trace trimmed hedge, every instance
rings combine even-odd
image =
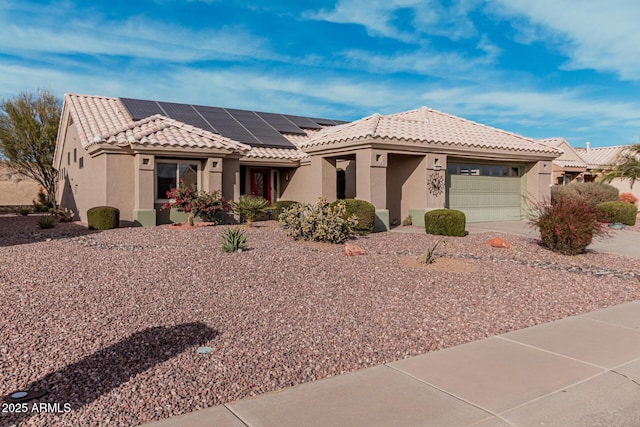
[[[426,233],[435,235],[456,236],[462,237],[466,235],[465,230],[466,222],[466,218],[464,213],[458,210],[448,209],[437,209],[425,213],[424,217]]]
[[[283,209],[287,208],[297,203],[298,202],[294,201],[283,200],[281,201],[277,201],[273,203],[272,209],[273,219],[278,220],[281,213]]]
[[[89,229],[94,230],[104,230],[118,228],[119,224],[119,216],[120,212],[117,208],[109,206],[100,206],[91,208],[87,212],[87,220]]]
[[[358,223],[354,230],[356,234],[364,235],[372,233],[374,224],[375,214],[375,206],[369,202],[356,199],[340,199],[331,203],[331,207],[334,208],[340,200],[345,203],[346,211],[344,215],[344,219],[348,218],[349,216],[354,215],[357,217]]]
[[[634,205],[627,202],[617,201],[611,201],[598,204],[595,208],[598,220],[602,222],[615,223],[621,223],[630,226],[635,225],[638,212],[638,208]]]

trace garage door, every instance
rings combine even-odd
[[[522,179],[523,166],[513,165],[471,164],[459,163],[449,163],[447,177],[447,192],[449,208],[459,210],[465,213],[467,222],[501,221],[520,220],[522,213]]]

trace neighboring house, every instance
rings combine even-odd
[[[226,199],[236,199],[242,194],[258,194],[270,200],[291,200],[313,203],[319,196],[335,201],[337,192],[337,170],[344,175],[344,195],[372,202],[376,208],[376,228],[386,229],[412,214],[414,224],[422,224],[425,211],[447,207],[463,210],[469,221],[519,220],[523,217],[527,198],[536,201],[548,196],[552,177],[552,161],[561,154],[560,150],[531,139],[423,107],[415,110],[384,116],[377,114],[349,123],[325,119],[141,100],[67,94],[64,101],[54,163],[60,174],[59,204],[78,212],[81,220],[86,220],[86,210],[93,206],[110,205],[120,209],[122,220],[144,225],[155,225],[176,219],[158,208],[166,201],[166,191],[182,179],[206,191],[221,189]]]
[[[5,161],[0,161],[0,206],[15,206],[26,205],[31,206],[33,201],[37,198],[38,191],[41,187],[38,183],[28,178],[13,171],[8,168]]]
[[[591,180],[591,175],[584,176],[587,171],[587,164],[581,157],[568,143],[564,138],[547,138],[538,141],[542,143],[557,148],[562,151],[562,154],[552,162],[553,168],[553,175],[552,182],[556,185],[567,185],[573,182],[583,182]]]
[[[600,170],[607,169],[618,161],[619,156],[625,151],[626,146],[618,146],[591,148],[587,141],[586,148],[576,148],[575,150],[585,162],[588,166],[584,176],[589,178],[588,181],[596,181],[601,175]],[[630,181],[626,179],[616,178],[609,184],[615,187],[621,192],[631,193],[640,199],[640,183],[636,183],[632,189],[630,185]]]

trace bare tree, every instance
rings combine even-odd
[[[61,101],[49,91],[40,90],[36,93],[21,92],[16,98],[3,100],[0,104],[0,153],[6,158],[8,167],[17,173],[33,180],[40,184],[46,193],[49,200],[56,206],[55,198],[57,177],[57,172],[53,166],[53,158],[61,111]]]

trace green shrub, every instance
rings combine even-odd
[[[284,208],[287,208],[297,203],[298,202],[292,201],[288,201],[282,200],[284,201],[276,201],[273,205],[272,207],[273,211],[273,216],[275,220],[278,220],[281,213]]]
[[[252,226],[254,221],[258,218],[259,215],[264,214],[269,210],[269,202],[262,197],[253,195],[241,195],[238,202],[232,201],[229,203],[234,214],[239,215],[245,220],[248,226]]]
[[[350,216],[355,215],[358,220],[358,225],[354,230],[356,234],[364,235],[372,233],[374,224],[375,214],[375,206],[369,202],[355,199],[345,199],[341,200],[337,200],[331,203],[331,207],[335,207],[340,202],[344,202],[345,206],[344,220]]]
[[[598,221],[594,211],[585,200],[570,198],[558,198],[555,202],[543,201],[531,207],[530,223],[539,229],[542,242],[544,246],[553,251],[566,255],[575,255],[583,252],[586,247],[590,244],[595,236],[606,235],[606,228]]]
[[[53,206],[52,202],[48,200],[47,196],[41,188],[38,193],[37,200],[32,201],[34,208],[34,212],[48,212]]]
[[[426,233],[430,234],[450,236],[465,236],[466,217],[463,212],[451,209],[438,209],[426,212],[424,217]]]
[[[409,215],[402,221],[402,226],[411,226],[412,224],[412,217],[413,216]]]
[[[551,202],[553,203],[560,198],[567,199],[567,198],[580,199],[585,201],[592,210],[598,204],[609,201],[619,201],[619,190],[611,185],[594,182],[589,182],[587,183],[577,183],[564,186],[554,186],[551,190]]]
[[[243,251],[246,247],[247,238],[243,231],[238,228],[230,228],[225,231],[221,236],[221,246],[224,251],[228,253],[235,252],[239,252]]]
[[[38,222],[38,226],[42,229],[49,229],[54,227],[55,225],[55,219],[57,218],[53,215],[47,215],[40,218],[39,218]]]
[[[315,205],[298,203],[283,209],[279,217],[279,222],[288,235],[296,239],[327,242],[334,243],[343,243],[353,235],[358,223],[358,218],[354,215],[349,216],[345,219],[346,207],[344,201],[339,201],[333,208],[326,199],[319,198]]]
[[[224,212],[228,209],[228,205],[223,197],[220,190],[215,190],[211,192],[197,191],[195,186],[191,185],[185,185],[183,179],[181,179],[177,188],[171,188],[166,194],[167,198],[172,200],[164,204],[161,209],[176,209],[176,211],[187,213],[189,224],[193,226],[193,220],[194,216],[201,218],[203,222],[209,222],[218,223],[222,222]]]
[[[613,223],[621,223],[630,226],[635,225],[638,212],[638,208],[633,204],[621,201],[612,201],[608,202],[604,202],[596,205],[595,210],[598,220],[602,222]]]
[[[100,206],[91,208],[87,212],[88,229],[97,230],[104,230],[118,228],[119,224],[119,216],[120,212],[117,208],[109,206]]]
[[[19,206],[15,208],[15,211],[17,215],[26,216],[33,212],[33,210],[31,207],[27,206]]]

